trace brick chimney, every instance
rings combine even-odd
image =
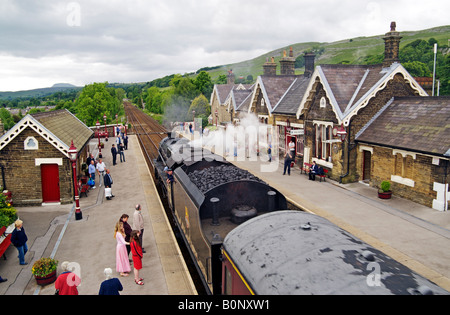
[[[390,28],[391,28],[390,32],[386,33],[384,38],[383,38],[385,42],[385,55],[383,65],[383,67],[389,67],[395,62],[399,62],[399,47],[401,38],[400,33],[396,31],[396,22],[392,22]]]
[[[228,72],[227,79],[227,84],[234,84],[235,82],[235,76],[231,68]]]
[[[277,65],[275,62],[273,57],[272,56],[270,63],[268,59],[265,64],[263,66],[264,71],[263,75],[270,76],[276,76],[277,66]]]
[[[304,76],[307,77],[311,77],[314,72],[315,68],[315,54],[306,52],[304,55],[305,65],[305,69]]]
[[[295,75],[295,59],[293,55],[293,50],[291,46],[290,49],[289,57],[286,56],[286,52],[284,52],[284,57],[280,60],[281,70],[281,75]]]

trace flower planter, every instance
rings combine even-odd
[[[378,192],[378,197],[382,199],[390,199],[392,194],[392,192],[390,191],[386,192]]]
[[[44,286],[55,282],[57,278],[56,274],[57,272],[56,270],[54,271],[48,275],[43,277],[35,276],[36,281],[38,285]]]

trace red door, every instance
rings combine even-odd
[[[60,198],[59,175],[59,169],[57,164],[42,164],[41,167],[42,190],[43,200],[44,203],[60,202]]]

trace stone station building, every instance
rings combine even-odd
[[[94,133],[85,125],[67,110],[59,110],[30,115],[26,116],[10,130],[0,138],[0,162],[6,189],[12,193],[14,205],[19,206],[31,206],[60,203],[65,204],[73,202],[74,192],[72,165],[68,153],[72,140],[78,152],[77,169],[77,174],[82,174],[81,165],[86,161],[88,153],[88,144]]]

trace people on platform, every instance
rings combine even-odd
[[[63,271],[61,275],[59,275],[55,283],[55,288],[59,295],[79,295],[77,287],[81,284],[81,280],[79,276],[69,270],[70,262],[65,261],[61,265],[62,271]]]
[[[289,143],[289,148],[291,155],[291,156],[295,156],[295,142],[294,138],[291,138],[291,141]]]
[[[27,243],[28,238],[25,232],[25,230],[23,226],[23,221],[19,219],[15,221],[15,228],[12,233],[11,238],[11,243],[15,246],[18,251],[18,256],[20,265],[25,265],[29,264],[25,261],[25,254],[26,254],[28,250]]]
[[[102,159],[100,158],[96,166],[96,169],[98,173],[99,177],[98,184],[99,182],[99,187],[101,187],[101,183],[102,179],[103,178],[105,174],[106,166]]]
[[[142,268],[142,263],[143,253],[142,248],[139,241],[139,236],[140,232],[136,230],[133,230],[131,234],[131,238],[130,243],[132,255],[134,271],[135,281],[135,283],[139,285],[143,285],[144,284],[142,281],[143,279],[139,277],[139,272]]]
[[[112,188],[113,180],[109,169],[106,169],[106,173],[104,176],[105,194],[105,196],[107,200],[111,200],[111,198],[115,197],[112,193]]]
[[[315,161],[314,160],[310,169],[309,176],[309,180],[311,180],[315,181],[315,176],[318,172],[318,167]]]
[[[113,165],[116,165],[117,164],[116,160],[117,156],[118,151],[117,153],[117,147],[116,149],[115,144],[112,144],[111,151],[113,161]]]
[[[121,164],[123,162],[125,162],[124,146],[123,143],[120,143],[118,146],[118,151],[120,156],[120,160]]]
[[[115,232],[114,236],[117,242],[116,249],[116,271],[120,273],[121,276],[128,276],[131,269],[130,264],[127,253],[126,246],[129,243],[125,241],[125,233],[124,228],[122,222],[117,222],[115,228]]]
[[[283,175],[285,175],[287,170],[289,177],[290,175],[291,164],[292,160],[293,156],[292,157],[291,152],[286,152],[284,159],[284,170]]]
[[[127,134],[125,134],[123,135],[123,139],[124,149],[127,150],[128,150],[128,138]]]
[[[96,174],[95,160],[91,160],[91,164],[89,164],[88,168],[89,176],[92,181],[94,181],[94,186],[91,187],[94,189],[96,188],[95,183],[95,172]]]
[[[112,275],[112,269],[110,268],[105,268],[104,270],[104,274],[106,278],[106,280],[102,282],[100,287],[99,294],[100,295],[120,295],[120,293],[119,292],[123,290],[123,286],[118,278],[113,278]]]
[[[122,214],[122,215],[119,220],[119,221],[123,223],[124,230],[125,234],[125,241],[129,243],[132,231],[132,229],[128,222],[127,223],[129,216],[126,214]],[[131,249],[130,245],[128,244],[126,245],[127,251],[127,255],[129,256]]]
[[[88,159],[87,157],[86,164],[89,166],[91,163],[91,161],[94,161],[95,164],[95,159],[92,153],[90,153]]]
[[[141,206],[142,205],[138,204],[135,206],[135,210],[133,216],[133,227],[132,225],[133,230],[137,230],[140,232],[139,237],[140,244],[143,252],[144,254],[145,252],[143,245],[144,222],[143,217],[141,211]]]

